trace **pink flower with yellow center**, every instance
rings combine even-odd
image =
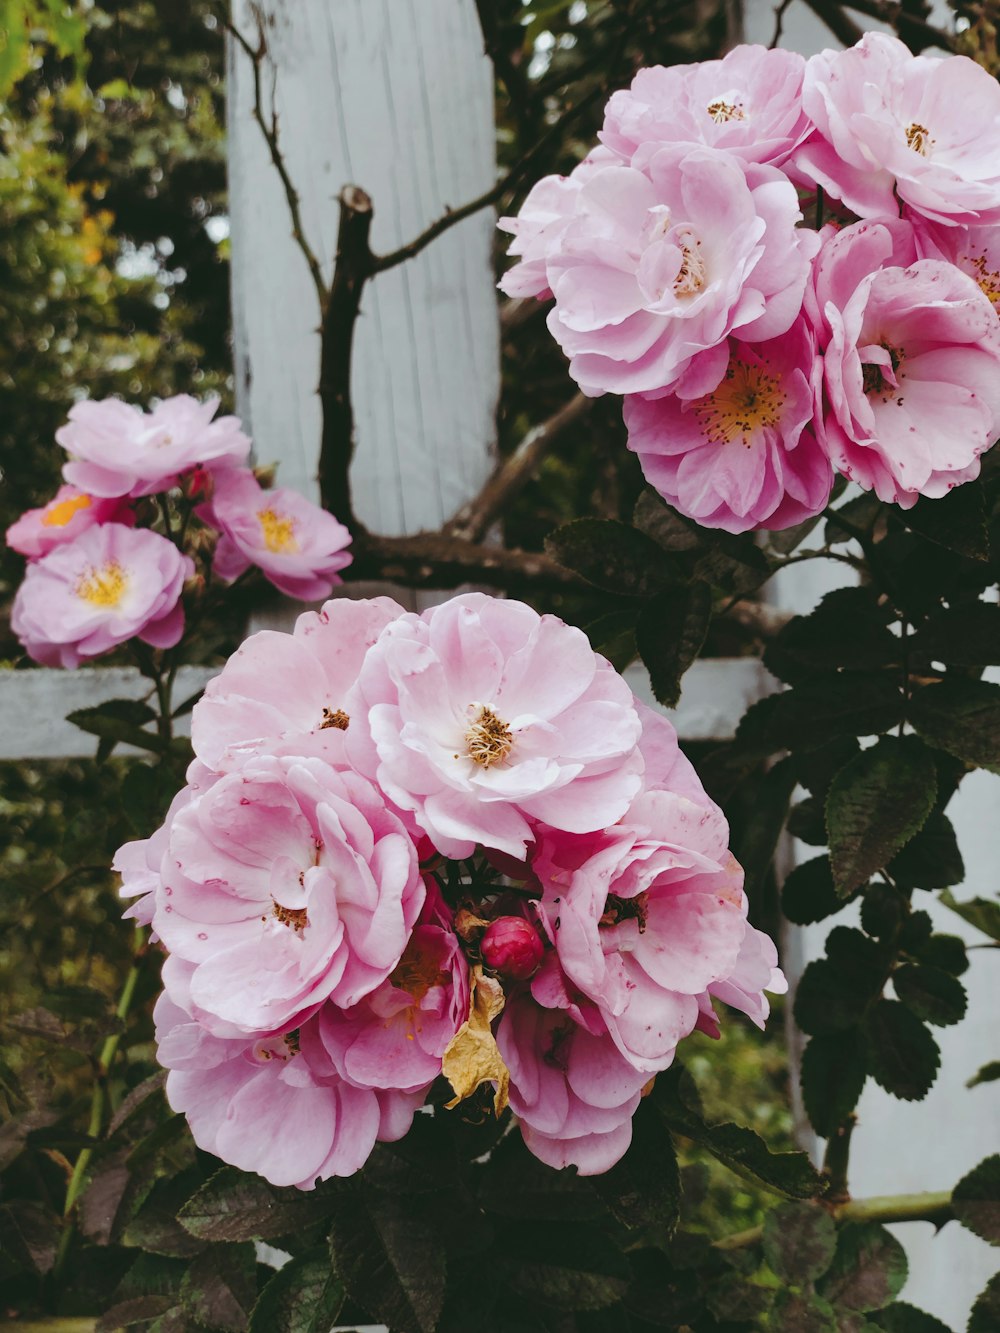
[[[93,496],[67,483],[60,487],[55,496],[45,506],[27,511],[6,531],[6,542],[10,548],[32,560],[37,560],[57,547],[72,541],[92,526],[109,522],[116,522],[131,526],[135,521],[130,505],[119,499],[105,499]]]
[[[329,596],[334,585],[341,583],[339,571],[351,563],[349,531],[336,518],[295,491],[287,488],[263,489],[250,469],[231,469],[216,475],[212,500],[198,509],[199,516],[222,532],[214,558],[213,571],[221,580],[232,581],[253,565],[261,569],[267,579],[286,595],[305,601],[317,601]]]
[[[183,631],[183,610],[180,599],[184,582],[194,571],[193,562],[166,539],[148,530],[132,529],[116,522],[89,528],[71,542],[58,547],[29,566],[14,603],[11,626],[31,657],[44,665],[74,668],[85,660],[99,656],[135,637],[159,649],[175,646]]]

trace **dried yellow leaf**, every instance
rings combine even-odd
[[[472,1094],[485,1082],[495,1082],[494,1110],[499,1116],[508,1103],[509,1072],[502,1059],[490,1025],[502,1011],[505,1002],[502,988],[497,980],[484,975],[481,967],[477,965],[471,971],[471,993],[469,1018],[448,1044],[443,1057],[443,1072],[457,1095],[447,1105],[450,1109]]]

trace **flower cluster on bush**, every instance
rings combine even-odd
[[[333,517],[290,489],[264,490],[246,462],[252,444],[233,415],[214,419],[219,402],[178,395],[160,402],[149,413],[116,399],[78,402],[56,438],[69,455],[63,469],[65,483],[46,506],[25,512],[7,531],[6,544],[29,559],[28,569],[13,606],[12,627],[30,656],[44,665],[74,668],[135,638],[158,649],[175,647],[184,635],[184,590],[203,590],[210,579],[229,583],[253,565],[285,594],[305,600],[322,600],[340,580],[338,572],[351,562],[348,531]]]
[[[714,999],[733,1005],[762,1026],[768,1007],[763,991],[785,988],[772,942],[749,924],[741,870],[729,851],[727,824],[680,751],[670,722],[644,707],[580,631],[520,603],[469,593],[417,616],[387,599],[333,601],[300,617],[292,634],[265,631],[250,637],[211,683],[193,715],[194,762],[163,826],[149,839],[122,847],[116,862],[135,918],[150,925],[168,954],[156,1016],[159,1060],[170,1070],[166,1092],[202,1147],[277,1184],[303,1186],[360,1169],[377,1142],[400,1138],[442,1073],[459,1101],[491,1083],[497,1111],[509,1100],[530,1151],[549,1164],[602,1173],[625,1153],[644,1086],[671,1063],[679,1041],[696,1029],[718,1036]]]
[[[913,56],[897,38],[869,32],[852,49],[804,58],[780,49],[740,46],[720,60],[680,67],[644,69],[608,102],[599,145],[566,177],[546,177],[531,190],[517,218],[501,219],[518,261],[500,283],[507,295],[553,300],[548,327],[568,357],[570,373],[586,394],[622,393],[629,440],[649,481],[670,504],[700,524],[736,532],[793,526],[825,508],[835,472],[905,509],[978,476],[980,456],[1000,434],[1000,275],[1000,164],[996,152],[1000,97],[997,81],[969,58]],[[826,199],[838,201],[835,221],[822,225]],[[816,228],[803,227],[803,206]]]

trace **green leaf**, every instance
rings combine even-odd
[[[702,531],[695,523],[685,519],[663,501],[656,492],[647,487],[640,495],[633,512],[633,523],[636,528],[650,537],[667,551],[686,552],[696,550],[704,545]]]
[[[267,1240],[295,1233],[329,1215],[334,1205],[336,1181],[333,1190],[320,1186],[311,1191],[273,1186],[258,1176],[243,1173],[231,1167],[224,1167],[213,1175],[179,1211],[179,1221],[189,1233],[199,1239],[218,1242],[257,1239]]]
[[[769,1324],[778,1333],[840,1333],[841,1325],[832,1306],[812,1293],[801,1293],[783,1289],[777,1293]]]
[[[943,970],[956,977],[960,976],[968,970],[969,963],[967,949],[965,943],[960,937],[942,933],[935,933],[924,940],[916,942],[908,952],[919,961]]]
[[[41,1275],[49,1273],[54,1265],[61,1230],[59,1217],[40,1202],[16,1199],[0,1205],[0,1250],[20,1268]]]
[[[796,1021],[803,1031],[812,1034],[826,1034],[844,1031],[857,1025],[874,998],[881,992],[887,971],[883,949],[857,929],[837,926],[827,938],[827,957],[813,961],[806,968],[797,987],[794,1009]]]
[[[967,1327],[967,1333],[995,1333],[1000,1324],[1000,1273],[997,1273],[989,1282],[974,1304]]]
[[[882,737],[874,746],[863,751],[838,774],[831,784],[825,805],[834,882],[838,892],[845,896],[856,890],[881,868],[920,830],[934,805],[937,791],[937,772],[932,755],[917,738],[905,737]]]
[[[908,899],[895,886],[876,880],[865,887],[861,911],[861,920],[863,928],[868,934],[881,941],[893,942],[901,928],[909,909]]]
[[[756,543],[752,533],[735,535],[716,530],[701,530],[702,541],[709,547],[697,560],[694,570],[695,575],[731,594],[753,592],[771,577],[772,569],[765,553]]]
[[[505,1249],[490,1260],[499,1263],[504,1283],[521,1298],[560,1310],[585,1311],[602,1309],[620,1302],[628,1287],[628,1268],[623,1257],[606,1236],[587,1227],[564,1223],[558,1227],[526,1222],[505,1235]]]
[[[839,1310],[868,1312],[881,1309],[892,1302],[904,1285],[907,1274],[907,1260],[902,1246],[884,1226],[876,1223],[848,1224],[841,1227],[834,1259],[826,1275],[817,1286],[818,1291]]]
[[[836,1228],[831,1215],[818,1205],[800,1202],[789,1202],[771,1211],[765,1217],[763,1235],[764,1258],[775,1275],[798,1286],[813,1281],[828,1269],[835,1253],[837,1241]]]
[[[843,544],[854,539],[852,529],[859,529],[868,534],[872,529],[882,509],[882,504],[873,492],[867,492],[855,497],[842,505],[829,517],[825,526],[825,542],[829,545]],[[847,526],[842,526],[837,521],[837,515],[842,516]]]
[[[94,1326],[94,1333],[116,1333],[120,1330],[142,1325],[148,1327],[150,1321],[174,1308],[176,1297],[169,1294],[149,1294],[130,1298],[117,1303],[100,1317]]]
[[[846,901],[835,892],[828,856],[824,855],[809,859],[795,867],[786,878],[781,895],[782,910],[787,918],[795,924],[806,925],[821,921],[843,909]]]
[[[672,1138],[649,1098],[643,1098],[633,1118],[631,1146],[624,1157],[608,1171],[592,1178],[598,1193],[618,1220],[629,1229],[642,1227],[651,1228],[669,1235],[675,1230],[680,1212],[681,1188],[679,1168]]]
[[[559,563],[605,591],[637,597],[649,597],[669,583],[683,580],[686,568],[679,558],[668,553],[655,541],[638,530],[618,521],[585,518],[576,520],[558,529],[546,539],[545,546],[549,555]]]
[[[504,1217],[550,1221],[587,1220],[606,1216],[606,1211],[593,1187],[601,1178],[586,1180],[571,1172],[552,1170],[528,1152],[520,1135],[509,1135],[492,1154],[482,1173],[479,1197],[483,1210]]]
[[[28,68],[30,51],[24,5],[16,0],[0,0],[0,99],[6,99],[12,88]]]
[[[909,641],[910,653],[928,661],[941,662],[949,666],[972,667],[984,667],[1000,663],[1000,604],[979,601],[974,603],[947,608],[934,614]]]
[[[324,1250],[311,1250],[305,1254],[293,1257],[265,1286],[252,1311],[249,1324],[249,1333],[327,1333],[337,1321],[345,1300],[344,1286],[333,1271],[329,1254]]]
[[[946,1026],[959,1022],[965,1015],[967,1004],[965,988],[956,978],[940,968],[919,964],[902,964],[893,972],[893,984],[897,997],[920,1019],[939,1026]]]
[[[947,680],[923,687],[914,696],[909,707],[909,718],[917,732],[930,744],[955,756],[968,764],[1000,772],[1000,686],[979,680]]]
[[[973,481],[956,487],[940,499],[920,498],[910,510],[899,511],[899,517],[910,530],[939,545],[971,559],[987,561],[990,555],[983,488],[979,482]]]
[[[1000,1080],[1000,1061],[990,1061],[983,1065],[972,1078],[967,1081],[965,1086],[970,1089],[979,1085]]]
[[[144,725],[156,716],[147,705],[139,701],[122,699],[108,701],[98,706],[76,710],[67,715],[67,720],[85,732],[96,736],[111,746],[120,743],[125,743],[157,753],[162,752],[165,745],[159,736],[144,729]]]
[[[602,654],[621,672],[637,657],[636,632],[637,609],[632,606],[624,610],[612,611],[591,622],[584,627],[594,651]]]
[[[890,730],[902,720],[903,702],[897,679],[884,673],[836,673],[759,701],[750,708],[740,723],[736,742],[753,751],[766,755],[779,750],[813,750],[844,737],[865,736]]]
[[[888,868],[891,878],[902,888],[938,889],[961,883],[965,874],[964,864],[953,827],[947,815],[936,809],[929,816],[923,827],[891,861]]]
[[[817,514],[789,528],[767,534],[768,544],[772,551],[779,555],[790,555],[814,529],[822,519],[822,514]]]
[[[865,1082],[867,1070],[857,1031],[852,1029],[842,1033],[813,1036],[806,1047],[801,1061],[800,1082],[805,1109],[816,1132],[823,1137],[830,1137],[854,1109],[858,1102]]]
[[[870,1073],[884,1090],[903,1100],[919,1100],[925,1097],[935,1080],[940,1062],[939,1048],[927,1028],[906,1006],[899,1002],[882,999],[875,1004],[866,1017],[864,1029],[867,1062]]]
[[[796,784],[796,772],[791,758],[785,758],[768,769],[755,784],[754,816],[743,828],[732,849],[745,872],[747,892],[752,895],[761,884],[773,863],[775,851],[788,814],[790,800]]]
[[[872,1315],[872,1322],[887,1333],[951,1333],[950,1329],[938,1319],[913,1306],[903,1302],[894,1302]]]
[[[781,680],[793,684],[835,668],[870,670],[901,661],[902,642],[888,630],[891,608],[878,605],[875,590],[866,586],[840,589],[826,595],[811,615],[794,617],[768,645],[764,655],[764,665]]]
[[[445,1256],[440,1242],[423,1217],[419,1197],[394,1196],[367,1186],[363,1181],[353,1180],[335,1197],[330,1239],[334,1267],[350,1296],[368,1313],[399,1333],[433,1333],[443,1307],[446,1281]]]
[[[185,1275],[180,1287],[180,1303],[183,1310],[201,1325],[231,1333],[240,1333],[247,1328],[248,1317],[256,1297],[256,1261],[253,1246],[249,1244],[213,1245],[193,1260]]]
[[[950,891],[946,890],[940,894],[940,901],[992,940],[1000,941],[1000,902],[979,897],[963,901],[956,900]]]
[[[952,1206],[956,1217],[963,1225],[992,1245],[1000,1245],[1000,1154],[994,1154],[982,1161],[957,1184],[952,1197]]]
[[[681,678],[696,658],[704,642],[712,616],[712,593],[707,583],[696,581],[689,584],[665,589],[650,600],[641,610],[636,627],[636,643],[641,657],[649,672],[654,695],[663,706],[674,707],[681,693]]]

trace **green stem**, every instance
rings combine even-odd
[[[908,1195],[886,1196],[852,1200],[830,1206],[828,1210],[837,1222],[865,1222],[896,1223],[911,1221],[928,1221],[940,1226],[954,1217],[951,1201],[951,1190]],[[762,1225],[718,1239],[715,1243],[716,1248],[727,1250],[749,1247],[759,1242],[764,1234]]]
[[[831,1201],[846,1202],[849,1198],[847,1185],[850,1142],[858,1118],[852,1112],[834,1131],[827,1143],[823,1166],[823,1174],[827,1177],[829,1184],[829,1197]]]

